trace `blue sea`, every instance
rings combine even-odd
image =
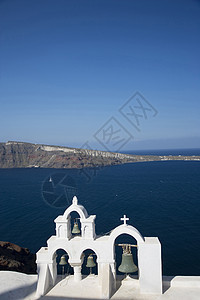
[[[28,248],[33,252],[38,251],[41,246],[46,246],[46,241],[50,236],[55,234],[55,225],[54,220],[58,215],[62,214],[71,203],[72,196],[76,194],[80,203],[85,206],[89,214],[96,214],[96,234],[104,234],[121,224],[120,218],[125,214],[129,217],[128,223],[137,228],[143,236],[157,236],[161,242],[162,248],[163,274],[168,275],[200,275],[200,161],[163,161],[161,162],[149,162],[128,164],[106,167],[98,169],[71,170],[61,169],[0,169],[0,201],[1,213],[0,240],[9,241]],[[180,149],[176,150],[127,151],[128,153],[166,155],[200,155],[200,149]]]

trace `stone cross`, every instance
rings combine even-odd
[[[124,215],[124,217],[119,220],[124,221],[124,225],[127,225],[126,221],[128,221],[130,219],[126,217],[128,216]]]

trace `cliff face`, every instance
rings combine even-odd
[[[0,143],[0,167],[3,168],[12,168],[25,167],[29,164],[30,158],[34,151],[34,147],[32,144],[24,143],[15,143],[9,142],[7,143]]]
[[[36,260],[36,256],[30,252],[27,248],[23,248],[19,246],[9,242],[0,241],[0,270],[15,271],[24,273],[29,274],[35,274],[36,272],[36,268],[37,268],[35,260]]]
[[[32,167],[51,168],[74,168],[97,167],[127,163],[137,162],[154,161],[179,160],[191,160],[200,161],[200,156],[171,156],[137,155],[133,155],[118,153],[107,152],[103,151],[83,149],[64,147],[43,145],[39,144],[35,144],[19,142],[8,142],[6,143],[0,143],[0,168],[28,168]]]
[[[113,153],[101,151],[81,149],[43,145],[19,142],[8,142],[6,143],[0,143],[0,168],[24,168],[31,167],[54,168],[73,168],[94,167],[108,165],[118,164],[123,163],[134,160],[133,156],[117,153]]]

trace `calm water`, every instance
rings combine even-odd
[[[33,252],[46,245],[46,241],[55,231],[55,225],[53,221],[59,214],[63,214],[64,210],[69,204],[74,191],[72,187],[76,186],[79,202],[85,206],[89,214],[96,214],[96,234],[105,233],[122,223],[119,218],[126,213],[130,219],[129,223],[136,227],[143,236],[158,236],[162,245],[163,269],[165,275],[200,275],[200,162],[166,161],[164,162],[153,162],[129,164],[118,166],[106,167],[95,172],[87,169],[85,175],[78,170],[42,169],[0,169],[0,190],[1,212],[0,240],[10,241],[28,248]],[[192,155],[199,154],[200,150],[196,149],[187,152]],[[67,187],[67,194],[63,195],[63,186]],[[53,194],[51,180],[53,180],[55,189]],[[171,150],[170,153],[165,152],[164,154],[176,154]],[[178,154],[185,155],[180,150]],[[145,154],[153,154],[149,152]]]

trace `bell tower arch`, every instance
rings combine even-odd
[[[70,240],[72,236],[71,231],[71,218],[70,214],[74,211],[78,213],[80,217],[81,229],[81,236],[85,239],[95,239],[96,235],[95,230],[95,220],[96,216],[94,215],[88,216],[88,214],[86,210],[83,206],[78,204],[78,200],[76,196],[73,197],[72,205],[66,209],[66,210],[63,215],[57,217],[54,222],[56,223],[56,236]]]

